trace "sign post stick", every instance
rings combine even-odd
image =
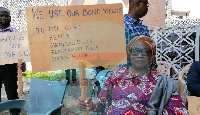
[[[23,59],[19,59],[18,62],[18,93],[22,93],[23,91],[23,85],[22,72],[21,68],[22,60]]]
[[[81,95],[82,100],[83,99],[87,99],[88,96],[87,91],[87,85],[86,74],[85,69],[86,65],[85,62],[80,62],[79,65],[79,69],[80,81]],[[83,115],[89,115],[89,111],[83,111]]]

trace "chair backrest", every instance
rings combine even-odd
[[[187,75],[188,72],[191,65],[192,64],[189,64],[185,66],[180,73],[178,79],[178,83],[179,81],[178,87],[179,91],[178,92],[182,99],[185,104],[187,100],[188,92],[186,82],[186,78],[185,80],[184,75]]]
[[[96,71],[93,69],[86,69],[86,78],[89,79],[95,79],[96,75]]]
[[[171,77],[171,72],[170,74],[171,71],[171,67],[177,75],[178,77],[179,73],[176,67],[170,63],[165,61],[157,61],[157,65],[158,65],[157,69],[157,73],[159,74],[163,74],[169,77]]]
[[[28,102],[28,112],[31,113],[37,111],[39,113],[45,113],[50,110],[55,108],[62,104],[62,103],[64,96],[67,84],[67,80],[59,81],[49,81],[41,80],[36,78],[32,78],[30,88]]]

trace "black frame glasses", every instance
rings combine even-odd
[[[148,56],[152,54],[152,50],[146,49],[131,49],[130,52],[132,56],[138,56],[140,52],[142,55],[143,56]]]
[[[139,4],[140,2],[144,4],[148,7],[151,5],[147,2],[142,1],[138,1]]]

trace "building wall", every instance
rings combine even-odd
[[[166,26],[165,22],[166,10],[166,1],[164,0],[149,0],[150,5],[148,13],[145,17],[141,18],[144,20],[144,24],[148,26],[149,28],[160,27],[164,27]]]
[[[66,6],[67,4],[67,0],[39,0],[41,1],[35,0],[1,0],[0,3],[1,8],[2,6],[8,8],[10,10],[12,19],[11,24],[14,27],[19,31],[27,31],[27,27],[26,14],[25,8],[27,7],[34,6]]]

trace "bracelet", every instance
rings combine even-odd
[[[97,104],[95,104],[95,109],[92,111],[96,112],[97,108]]]

